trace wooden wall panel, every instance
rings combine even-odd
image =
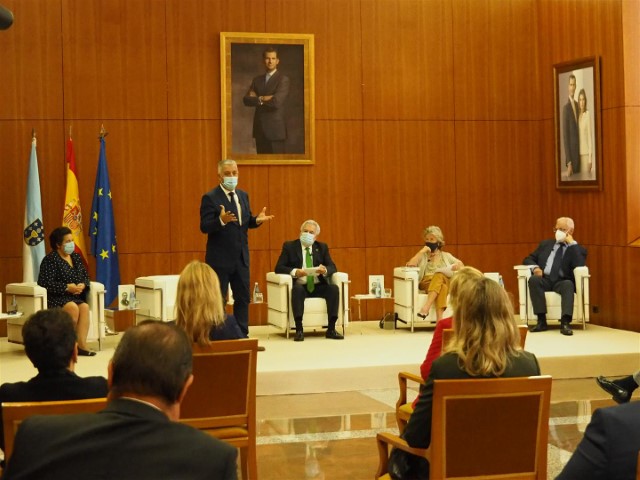
[[[121,279],[121,284],[134,284],[136,278],[140,276],[161,275],[179,273],[172,269],[171,256],[163,251],[158,253],[124,253],[119,255],[119,263]],[[95,274],[95,268],[92,273]]]
[[[539,41],[541,97],[548,100],[542,103],[544,118],[553,118],[554,99],[553,65],[559,63],[597,55],[601,57],[601,87],[602,108],[607,109],[624,105],[624,63],[621,32],[621,1],[584,0],[580,1],[543,1],[537,0]],[[571,24],[575,28],[567,28]]]
[[[315,93],[316,119],[353,119],[362,118],[362,62],[352,60],[359,58],[362,52],[360,14],[360,2],[346,2],[342,0],[306,0],[302,3],[298,0],[269,0],[266,5],[269,18],[268,31],[280,32],[313,33],[315,42]]]
[[[627,211],[627,243],[636,242],[636,246],[640,245],[640,195],[638,195],[638,186],[640,186],[640,134],[640,103],[637,106],[625,108],[625,115],[624,120],[626,132],[626,146],[625,153],[626,161],[627,193],[625,202]]]
[[[441,120],[453,117],[455,87],[453,46],[451,0],[434,0],[427,2],[420,0],[405,0],[400,3],[396,0],[378,0],[361,2],[362,33],[363,105],[365,119],[420,119]]]
[[[451,2],[453,7],[453,17],[454,59],[455,107],[456,119],[534,120],[539,117],[540,102],[534,100],[539,98],[537,51],[531,40],[536,38],[536,0],[508,2],[485,0],[464,0]]]
[[[0,32],[0,47],[2,67],[0,71],[0,119],[58,119],[62,118],[62,41],[60,37],[60,0],[47,1],[35,0],[8,0],[1,4],[14,13],[14,24],[9,30]]]
[[[549,213],[533,207],[540,192],[535,183],[539,177],[538,159],[541,158],[539,147],[540,123],[536,121],[514,122],[456,122],[456,147],[455,180],[458,229],[458,242],[462,244],[481,244],[520,243],[539,236],[540,217]]]
[[[268,179],[270,212],[276,216],[271,226],[269,243],[272,249],[279,249],[283,241],[299,237],[299,227],[304,220],[311,218],[317,221],[321,227],[321,240],[328,243],[332,248],[363,247],[368,218],[364,217],[365,195],[362,181],[364,168],[362,155],[363,145],[361,126],[358,122],[334,121],[319,121],[316,126],[317,144],[317,163],[312,166],[277,166],[269,167]],[[265,179],[259,178],[259,182],[264,183]]]
[[[64,66],[64,86],[65,118],[98,119],[144,119],[167,118],[167,74],[165,7],[165,0],[63,0],[62,7]]]
[[[112,196],[117,239],[120,253],[145,253],[170,251],[170,223],[169,170],[166,122],[113,120],[105,123],[105,128],[109,134],[106,138],[106,152]],[[97,138],[101,124],[95,121],[73,121],[74,147],[80,175],[81,200],[84,214],[84,228],[88,231],[100,147]],[[65,180],[61,179],[60,187],[64,193]],[[64,160],[64,149],[60,157]]]
[[[169,118],[192,119],[220,119],[220,32],[263,32],[265,27],[265,13],[264,0],[221,0],[217,1],[195,0],[166,0],[167,24],[167,75],[168,85],[167,98]]]
[[[443,230],[448,242],[457,243],[456,227],[457,219],[454,127],[452,122],[428,122],[410,121],[396,122],[378,121],[365,121],[363,125],[365,139],[364,148],[365,168],[364,172],[365,196],[364,211],[367,217],[365,246],[388,246],[412,245],[422,241],[421,232],[428,225],[439,225]]]

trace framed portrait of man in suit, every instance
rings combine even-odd
[[[554,80],[555,102],[554,106],[556,161],[556,185],[558,189],[589,189],[600,190],[602,186],[601,112],[600,93],[599,60],[597,56],[554,65]]]
[[[222,158],[228,158],[242,164],[313,164],[315,159],[314,76],[314,38],[312,34],[283,34],[222,32],[220,41],[221,57],[221,100]]]

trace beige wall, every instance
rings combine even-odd
[[[31,128],[36,128],[45,226],[49,231],[60,222],[64,190],[64,143],[72,124],[87,229],[98,155],[97,135],[102,122],[108,131],[107,152],[116,217],[123,284],[145,274],[177,273],[190,258],[204,258],[205,237],[198,231],[200,196],[215,185],[215,166],[220,154],[220,80],[219,35],[220,31],[314,33],[317,160],[315,166],[241,166],[240,187],[249,192],[255,212],[265,205],[276,221],[250,233],[252,281],[264,282],[264,274],[273,268],[283,241],[296,237],[300,221],[311,216],[323,226],[321,239],[329,243],[339,268],[351,273],[353,294],[366,291],[367,274],[384,274],[390,284],[394,266],[403,264],[418,248],[422,227],[436,223],[444,229],[448,249],[468,264],[504,274],[507,289],[517,288],[513,268],[550,231],[557,216],[570,215],[576,220],[576,238],[589,248],[593,305],[600,307],[592,322],[640,331],[640,304],[633,301],[632,279],[640,277],[640,249],[628,246],[640,236],[637,75],[629,76],[630,65],[637,69],[638,5],[632,0],[586,1],[370,0],[2,0],[16,14],[15,26],[0,34],[0,166],[1,170],[0,217],[5,220],[0,247],[0,285],[21,279],[21,232]],[[555,188],[552,64],[593,55],[601,57],[604,186],[602,192],[559,193]],[[297,185],[310,185],[311,198],[302,202]]]

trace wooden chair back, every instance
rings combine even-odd
[[[636,480],[640,480],[640,453],[639,451],[637,463],[637,467]]]
[[[92,413],[105,409],[107,402],[106,398],[91,399],[60,401],[34,402],[6,402],[2,404],[2,411],[5,448],[5,460],[8,460],[13,451],[15,438],[18,429],[23,420],[33,415],[51,415],[85,413]]]
[[[181,422],[197,428],[240,448],[243,478],[257,478],[256,445],[256,375],[258,339],[243,339],[241,340],[216,341],[207,347],[194,346],[193,365],[194,380],[181,405]]]
[[[468,478],[483,478],[494,475],[502,479],[521,479],[542,480],[547,478],[547,449],[551,380],[549,376],[487,379],[435,380],[430,455],[431,478],[445,479],[461,477]]]
[[[518,329],[520,334],[520,347],[524,350],[526,338],[528,333],[528,327],[525,325],[518,325]],[[453,329],[443,329],[442,334],[442,352],[451,339],[453,335]]]

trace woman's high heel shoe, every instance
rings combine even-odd
[[[417,313],[417,316],[424,320],[427,318],[427,314]]]

